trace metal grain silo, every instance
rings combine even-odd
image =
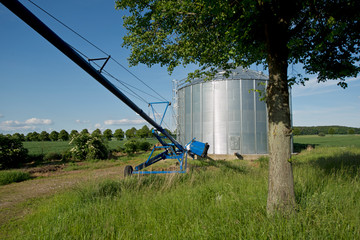
[[[179,81],[176,87],[176,110],[178,140],[183,144],[188,142],[195,137],[198,141],[207,142],[210,144],[209,154],[233,155],[234,153],[245,154],[267,154],[267,114],[266,103],[260,100],[259,94],[254,89],[264,91],[266,82],[269,78],[260,72],[238,67],[232,71],[229,77],[224,76],[225,71],[219,71],[212,81],[204,81],[200,79],[188,83],[184,80]]]

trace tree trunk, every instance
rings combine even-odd
[[[268,192],[267,207],[268,214],[272,214],[278,212],[285,214],[293,211],[295,206],[294,183],[291,162],[291,126],[290,117],[289,94],[287,78],[288,57],[287,40],[287,30],[286,26],[279,24],[278,18],[276,23],[271,21],[265,25],[265,33],[267,42],[268,52],[269,81],[267,89],[268,126],[268,143],[270,159],[269,164]]]

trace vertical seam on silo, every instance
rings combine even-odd
[[[240,85],[239,89],[240,93],[239,92],[240,96],[239,101],[241,102],[239,103],[240,109],[240,150],[239,150],[242,155],[243,153],[243,109],[242,104],[243,100],[242,97],[243,99],[242,90],[242,81],[240,77],[239,82],[239,87]]]
[[[227,109],[226,114],[227,112],[226,117],[226,130],[225,134],[226,138],[226,154],[227,154],[231,153],[229,151],[229,106],[228,101],[229,103],[228,97],[229,99],[228,90],[228,84],[229,80],[227,80],[226,83],[225,87],[226,93],[225,91],[226,95],[225,97],[224,95],[225,100],[226,108]]]
[[[255,154],[257,154],[257,111],[256,113],[257,109],[256,92],[256,81],[254,78],[253,83],[254,92],[253,90],[254,105],[254,131],[255,129],[254,134],[254,138]]]
[[[214,129],[215,131],[215,81],[212,81],[211,85],[212,87],[212,105],[213,103],[212,108],[212,113],[213,115],[212,124],[213,142],[214,147],[213,148],[213,154],[216,154],[216,150],[215,133]]]

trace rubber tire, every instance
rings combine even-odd
[[[124,177],[131,176],[133,171],[133,167],[129,165],[127,165],[126,167],[125,165],[124,173]]]

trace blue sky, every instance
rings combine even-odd
[[[137,128],[141,127],[146,123],[131,110],[75,64],[2,5],[0,6],[0,133],[27,133],[31,131],[42,131],[82,129],[86,128],[91,131],[97,128],[103,130],[109,128],[113,130],[118,128],[127,129],[133,126]],[[121,47],[122,38],[126,33],[122,25],[122,12],[115,10],[114,0],[67,0],[59,1],[33,0],[39,5],[109,54],[124,66],[128,67],[127,58],[131,54],[129,50]],[[309,76],[311,80],[304,86],[295,86],[292,93],[293,120],[295,126],[340,125],[355,127],[360,127],[360,78],[349,79],[349,88],[344,90],[337,86],[335,81],[317,84],[315,76]],[[129,69],[168,100],[172,99],[172,80],[185,78],[188,72],[195,70],[195,66],[190,66],[186,68],[179,68],[170,76],[165,68],[158,66],[150,68],[140,65]],[[105,57],[106,56],[57,23],[25,0],[21,2],[67,42],[91,58]],[[152,92],[139,82],[135,78],[112,62],[108,63],[105,69],[118,78],[147,92]],[[150,113],[147,104],[132,98],[144,111]],[[303,72],[300,66],[290,66],[289,74]],[[174,122],[170,116],[166,121],[168,126],[172,126]],[[255,66],[251,69],[262,71],[261,66]],[[147,101],[155,101],[155,99],[144,96]]]

